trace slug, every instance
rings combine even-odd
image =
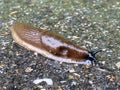
[[[12,36],[15,42],[27,49],[33,51],[46,57],[50,59],[62,62],[70,63],[83,64],[90,65],[96,62],[95,54],[99,52],[99,50],[97,51],[90,52],[86,49],[78,46],[71,42],[56,34],[47,30],[44,30],[33,26],[25,23],[19,22],[15,22],[11,25],[9,25],[9,29],[11,30]]]

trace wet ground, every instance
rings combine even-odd
[[[91,1],[87,0],[21,0],[0,0],[0,90],[120,90],[120,0],[92,0]],[[36,56],[33,52],[29,51],[15,43],[12,38],[10,31],[8,28],[8,22],[12,22],[10,21],[15,20],[33,24],[35,26],[45,29],[50,30],[56,33],[58,33],[62,36],[82,47],[84,47],[90,50],[96,50],[100,49],[104,51],[96,55],[99,64],[95,66],[90,67],[83,65],[72,64],[62,63],[62,64],[46,58],[40,55]]]

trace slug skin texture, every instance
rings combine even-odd
[[[47,30],[42,30],[44,29],[37,28],[31,25],[19,22],[14,22],[13,24],[9,26],[10,31],[11,29],[12,36],[16,43],[17,43],[25,48],[38,53],[39,54],[40,54],[50,59],[55,60],[62,62],[70,63],[85,64],[87,63],[84,61],[88,60],[88,59],[90,55],[88,51],[89,50],[87,50],[76,45],[69,41],[54,33]]]

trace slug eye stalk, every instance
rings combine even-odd
[[[95,57],[96,54],[100,52],[102,52],[102,50],[97,50],[89,52],[91,53],[91,55]]]

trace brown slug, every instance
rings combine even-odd
[[[18,22],[14,22],[13,24],[9,26],[10,31],[11,29],[13,39],[14,39],[16,43],[17,43],[25,48],[38,53],[50,59],[56,60],[61,62],[72,63],[81,64],[85,64],[89,65],[95,62],[96,62],[95,54],[100,51],[89,52],[88,50],[87,50],[76,45],[69,41],[54,33],[49,31],[38,28],[35,27],[28,24]]]

